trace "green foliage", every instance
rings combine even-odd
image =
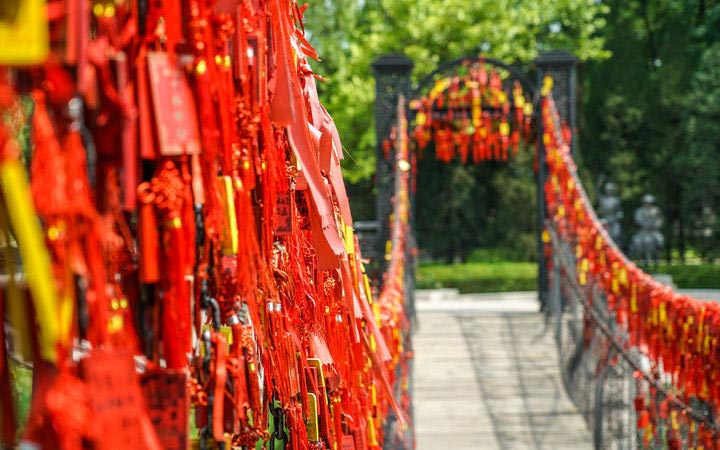
[[[482,248],[478,248],[471,251],[468,257],[468,262],[479,262],[483,263],[504,262],[527,262],[528,258],[526,253],[520,250],[506,246],[500,246],[502,247]],[[537,244],[533,239],[533,245]]]
[[[29,411],[32,394],[32,370],[11,360],[8,363],[7,369],[9,370],[12,389],[12,394],[15,407],[15,412],[19,423],[24,424],[27,419]],[[22,425],[19,434],[21,434],[24,427]]]
[[[700,249],[705,257],[717,257],[715,252],[720,242],[720,229],[715,211],[720,210],[720,160],[717,156],[720,145],[720,65],[720,44],[714,44],[703,52],[699,66],[691,81],[691,88],[685,108],[685,128],[687,145],[681,155],[676,158],[676,163],[683,172],[692,176],[681,177],[681,186],[684,192],[682,213],[691,219],[690,242]]]
[[[416,286],[420,289],[457,288],[462,293],[525,291],[535,290],[537,286],[537,264],[526,262],[493,261],[451,265],[435,264],[421,264],[417,271],[416,278]],[[681,289],[720,289],[720,264],[661,264],[658,272],[672,275],[674,283]]]
[[[535,195],[535,182],[532,168],[533,148],[522,148],[516,157],[508,163],[487,162],[479,165],[463,165],[458,162],[448,164],[436,161],[430,154],[418,164],[418,185],[416,198],[417,218],[417,237],[419,246],[435,259],[451,263],[457,260],[466,261],[474,248],[504,248],[516,260],[531,261],[537,258]]]
[[[580,131],[582,160],[589,173],[596,177],[601,173],[618,184],[626,212],[623,227],[626,239],[638,228],[632,221],[632,212],[639,204],[642,193],[653,193],[664,214],[667,257],[677,248],[682,259],[688,243],[700,248],[717,245],[701,236],[710,218],[703,206],[714,213],[720,206],[717,198],[720,164],[716,156],[719,149],[718,130],[720,104],[717,42],[720,38],[720,2],[709,0],[608,0],[607,25],[603,31],[607,47],[613,54],[612,58],[587,64],[583,78],[584,91]]]
[[[720,265],[714,264],[698,264],[694,265],[666,264],[661,264],[659,268],[658,272],[672,275],[674,283],[681,289],[720,289]]]
[[[418,184],[417,197],[417,229],[419,245],[436,258],[444,258],[449,264],[457,258],[466,261],[469,250],[478,244],[478,229],[482,224],[487,213],[478,198],[478,187],[473,167],[459,164],[443,164],[428,158],[421,162],[422,169],[419,176],[422,181]],[[424,173],[432,173],[433,176],[423,177]],[[430,166],[429,171],[425,166]]]
[[[533,261],[537,259],[536,214],[536,187],[535,175],[532,168],[535,151],[533,145],[521,149],[513,161],[507,164],[503,164],[492,173],[492,183],[496,197],[496,202],[493,213],[488,219],[487,230],[479,230],[483,237],[481,243],[482,247],[503,247],[515,253],[518,260],[525,261]]]
[[[448,265],[434,264],[423,264],[418,268],[416,276],[416,287],[420,289],[451,288],[457,288],[462,293],[497,292],[526,291],[535,290],[537,286],[537,265],[529,262],[494,262],[490,263],[473,263]]]

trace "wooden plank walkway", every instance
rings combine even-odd
[[[417,299],[418,322],[413,342],[415,353],[413,395],[417,450],[538,449],[592,449],[592,437],[583,419],[566,394],[562,382],[556,347],[551,332],[545,332],[543,318],[537,311],[536,293],[476,294],[459,296],[451,291],[418,291]]]

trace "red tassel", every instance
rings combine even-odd
[[[35,104],[35,111],[33,117],[33,128],[35,148],[31,166],[31,190],[36,209],[40,215],[46,217],[59,214],[67,210],[69,203],[66,190],[67,178],[61,147],[56,137],[54,129],[46,108],[45,97],[39,90],[32,93]]]

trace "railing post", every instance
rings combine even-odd
[[[577,102],[577,78],[576,71],[578,60],[573,54],[563,51],[550,51],[540,54],[534,61],[534,65],[538,72],[539,86],[542,86],[542,80],[545,75],[550,75],[554,79],[553,95],[558,113],[562,121],[567,124],[572,132],[571,151],[574,158],[576,155],[577,114],[576,110]]]
[[[394,152],[392,148],[386,149],[384,142],[390,137],[391,128],[396,124],[398,99],[401,94],[408,98],[411,86],[410,77],[415,63],[407,56],[400,54],[382,55],[372,63],[376,84],[375,116],[376,142],[376,216],[378,223],[378,228],[375,253],[378,257],[378,263],[373,269],[375,279],[382,283],[382,275],[386,267],[385,254],[385,248],[389,235],[389,218],[392,211],[392,199],[394,188]]]
[[[538,77],[537,84],[540,93],[545,75],[550,75],[554,81],[553,95],[560,118],[572,129],[571,152],[575,158],[576,140],[576,72],[577,58],[570,53],[562,51],[553,51],[540,54],[534,61]],[[545,228],[546,210],[546,205],[544,193],[544,186],[547,176],[547,168],[545,160],[545,149],[543,137],[542,111],[538,107],[536,119],[538,135],[538,163],[537,186],[537,232],[538,254],[538,295],[542,310],[546,310],[548,306],[548,262],[545,257],[544,252],[543,232]]]

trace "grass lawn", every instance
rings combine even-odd
[[[422,263],[418,269],[416,276],[416,285],[418,289],[451,288],[457,288],[462,293],[525,291],[535,290],[537,285],[537,264],[530,262],[518,262],[495,261],[491,262],[471,262],[464,264],[454,264],[450,265],[435,263]],[[672,275],[674,283],[680,288],[691,289],[720,289],[720,264],[700,263],[702,264],[661,264],[658,272]]]
[[[416,278],[416,287],[420,289],[447,288],[458,288],[461,293],[466,293],[520,291],[531,291],[536,289],[537,281],[537,264],[530,262],[471,262],[464,264],[454,264],[450,265],[433,263],[421,264],[417,271]]]
[[[720,289],[720,264],[702,263],[694,264],[660,264],[659,272],[672,275],[674,283],[680,288],[691,289]]]

